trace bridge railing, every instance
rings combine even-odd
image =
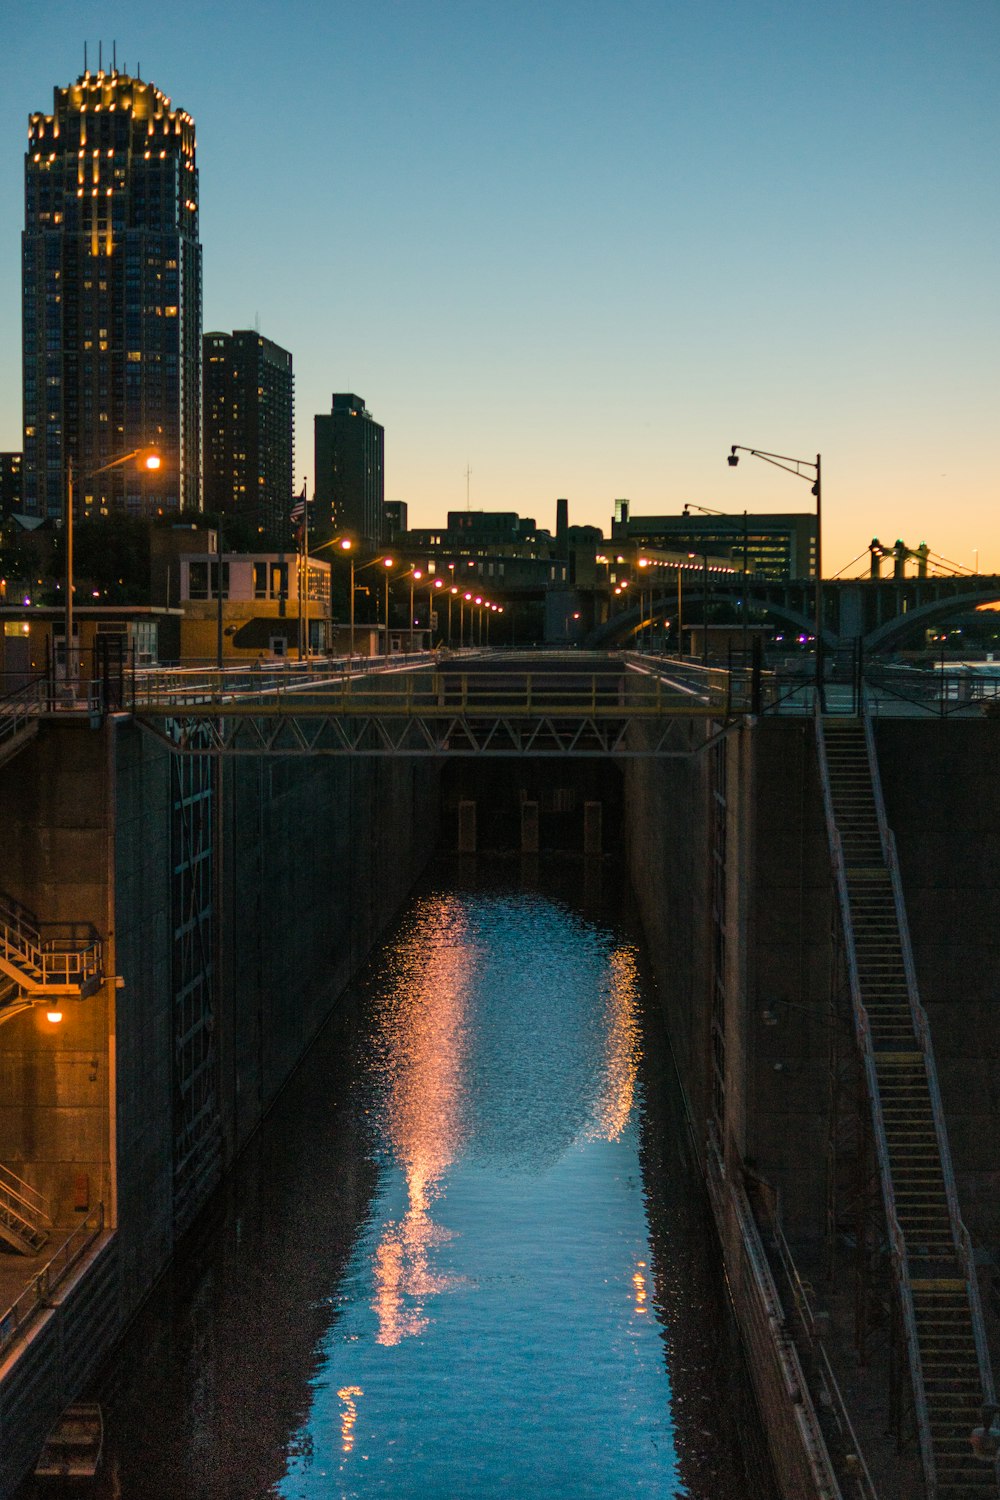
[[[1000,712],[1000,664],[985,663],[960,667],[948,665],[929,668],[869,659],[865,664],[864,675],[867,706],[876,715],[906,712],[943,718]]]

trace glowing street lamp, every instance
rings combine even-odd
[[[350,656],[354,655],[354,574],[355,570],[353,553],[354,539],[345,533],[318,544],[311,551],[315,553],[327,547],[337,547],[345,553],[351,554],[349,559],[350,565],[350,580],[349,587],[350,591],[349,610],[350,632]],[[308,618],[308,603],[305,611]],[[308,558],[305,565],[308,567]]]
[[[80,476],[75,476],[72,456],[67,457],[67,479],[65,529],[65,574],[66,596],[64,605],[65,659],[65,680],[75,698],[77,675],[73,642],[74,619],[73,614],[74,571],[73,556],[73,529],[75,504],[74,485],[78,478],[85,480],[125,465],[135,458],[139,471],[157,471],[161,466],[161,457],[155,448],[147,447],[133,450]]]

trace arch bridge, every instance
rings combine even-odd
[[[977,575],[973,577],[940,576],[927,578],[830,580],[822,583],[823,641],[830,648],[852,644],[860,639],[866,653],[894,650],[914,628],[933,626],[983,605],[1000,605],[1000,575]],[[777,581],[750,576],[746,584],[746,597],[752,617],[767,614],[797,632],[813,634],[815,628],[816,580]],[[623,644],[651,621],[676,617],[677,593],[672,579],[660,589],[654,581],[639,589],[641,604],[616,613],[591,633],[584,645],[599,649]],[[712,574],[707,585],[708,606],[725,605],[739,609],[744,592],[742,576]],[[684,581],[683,606],[685,617],[689,606],[701,611],[707,597],[703,578],[694,573]]]

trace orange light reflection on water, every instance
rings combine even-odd
[[[591,1138],[602,1138],[610,1142],[616,1140],[625,1128],[633,1107],[639,1055],[639,1033],[638,1010],[639,978],[635,949],[619,946],[609,957],[610,979],[606,1006],[607,1026],[605,1045],[605,1087],[597,1105]]]
[[[389,1346],[422,1332],[427,1327],[426,1300],[454,1285],[453,1279],[433,1273],[429,1260],[431,1249],[451,1239],[451,1232],[433,1222],[430,1211],[443,1176],[454,1159],[462,1138],[466,1034],[467,984],[475,960],[458,902],[437,896],[423,903],[418,925],[401,957],[400,970],[386,1022],[386,1065],[390,1080],[387,1104],[387,1131],[406,1182],[408,1206],[402,1219],[388,1223],[374,1254],[374,1309],[378,1319],[377,1343]]]
[[[345,1386],[337,1390],[338,1397],[344,1404],[344,1408],[341,1414],[341,1451],[346,1454],[352,1452],[355,1440],[355,1427],[357,1419],[357,1406],[355,1398],[363,1396],[363,1389],[357,1386]]]

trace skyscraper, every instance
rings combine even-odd
[[[315,501],[313,524],[317,535],[330,536],[343,531],[355,532],[363,546],[375,547],[384,539],[384,428],[371,417],[360,396],[345,393],[332,395],[332,413],[315,415]]]
[[[29,515],[59,515],[63,510],[68,460],[74,464],[78,515],[106,514],[117,508],[140,516],[201,508],[200,387],[202,276],[194,121],[151,84],[115,70],[84,73],[72,86],[55,88],[53,113],[30,116],[23,241],[24,509]],[[94,471],[131,450],[156,444],[163,462],[154,474],[127,464],[95,477]]]
[[[203,340],[204,425],[204,493],[206,510],[227,512],[245,519],[250,527],[277,545],[290,541],[290,513],[293,482],[293,374],[291,354],[254,330],[238,330],[231,333],[209,332]]]

